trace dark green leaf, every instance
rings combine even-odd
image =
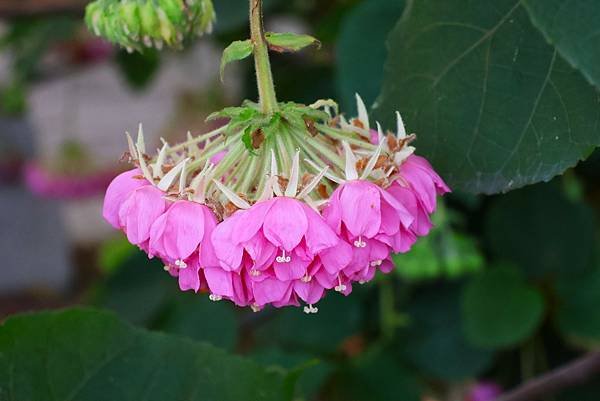
[[[600,305],[600,269],[595,269],[585,274],[574,276],[568,276],[556,282],[559,299],[559,303],[556,318],[557,323],[559,328],[563,334],[581,341],[591,341],[597,343],[600,339],[600,314],[597,313],[598,305]]]
[[[420,292],[412,298],[407,311],[410,316],[410,325],[405,336],[401,336],[399,346],[399,352],[405,352],[411,361],[425,373],[444,380],[461,380],[475,376],[480,373],[489,366],[492,360],[492,355],[490,351],[480,349],[469,344],[464,337],[461,313],[459,285],[437,285]]]
[[[279,52],[297,52],[308,46],[315,45],[320,46],[320,42],[315,38],[309,35],[290,33],[279,33],[267,32],[265,36],[271,50]]]
[[[570,274],[581,272],[589,267],[593,257],[594,237],[593,214],[585,205],[573,203],[564,197],[558,186],[551,184],[541,184],[510,193],[495,200],[491,207],[485,224],[486,236],[489,246],[497,258],[512,262],[531,275],[538,276],[555,273]]]
[[[495,268],[482,273],[465,286],[462,302],[465,332],[468,339],[475,345],[488,348],[496,348],[507,347],[515,345],[532,335],[542,320],[544,311],[544,301],[540,293],[535,289],[527,285],[517,270],[508,268]]]
[[[230,303],[220,302],[216,303],[209,300],[207,295],[197,294],[190,292],[176,294],[172,304],[165,312],[165,316],[159,325],[152,327],[169,333],[185,336],[198,341],[204,341],[223,349],[233,350],[236,344],[237,336],[237,322],[234,307]]]
[[[58,400],[97,401],[138,401],[142,399],[149,401],[172,401],[195,400],[199,401],[282,400],[283,374],[268,371],[253,362],[226,353],[209,345],[135,328],[122,322],[110,314],[91,310],[72,310],[20,316],[9,319],[0,329],[0,399],[36,401]]]
[[[388,46],[390,54],[387,64],[382,93],[376,105],[376,117],[388,127],[393,127],[394,111],[401,110],[409,130],[418,134],[417,150],[428,158],[452,187],[476,193],[495,193],[550,179],[589,155],[593,148],[600,144],[600,98],[597,92],[579,73],[570,66],[533,26],[520,1],[507,0],[470,2],[467,8],[462,0],[422,0],[415,3],[390,35]]]
[[[355,93],[359,93],[367,105],[372,105],[380,91],[383,78],[383,68],[387,52],[385,45],[385,40],[401,15],[404,8],[404,0],[370,0],[359,3],[348,15],[343,23],[337,44],[336,53],[337,85],[341,105],[343,110],[351,115],[356,113]]]
[[[600,47],[600,37],[598,29],[598,22],[600,18],[600,2],[592,0],[524,0],[523,3],[536,27],[541,30],[549,42],[557,48],[561,55],[583,74],[590,82],[598,87],[600,86],[600,57],[598,51]]]
[[[220,67],[220,76],[222,81],[223,79],[224,71],[227,64],[234,61],[238,61],[246,58],[252,54],[253,50],[253,43],[249,40],[245,40],[243,41],[235,41],[230,44],[223,52]]]

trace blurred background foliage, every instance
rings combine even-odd
[[[64,293],[15,307],[8,293],[3,314],[26,310],[78,304],[110,310],[133,325],[211,345],[272,368],[252,368],[256,383],[272,383],[280,392],[269,399],[364,401],[475,400],[472,390],[482,383],[493,383],[507,390],[600,346],[600,251],[598,234],[600,203],[600,154],[592,148],[600,143],[598,77],[597,72],[598,42],[585,42],[590,51],[581,64],[567,37],[553,37],[554,24],[546,29],[544,8],[558,2],[525,1],[516,5],[506,1],[461,4],[460,0],[409,2],[395,0],[265,1],[267,24],[313,34],[323,43],[322,49],[272,58],[279,99],[310,103],[319,98],[336,98],[349,117],[355,112],[354,94],[358,91],[387,126],[396,108],[402,110],[408,128],[418,134],[417,150],[429,157],[454,189],[434,217],[436,228],[407,254],[394,256],[397,269],[367,285],[355,287],[350,297],[330,293],[319,305],[319,313],[308,317],[298,309],[268,310],[257,314],[208,300],[208,296],[182,293],[157,261],[149,261],[121,237],[108,238],[77,252],[78,281]],[[78,13],[9,19],[0,41],[1,50],[12,53],[10,72],[0,87],[0,107],[3,115],[27,117],[27,95],[30,85],[73,70],[46,62],[50,49],[76,47],[69,55],[81,60],[91,57],[80,44],[86,36]],[[162,67],[164,55],[153,51],[129,54],[119,49],[109,56],[124,80],[141,97]],[[219,49],[247,34],[247,0],[214,0],[219,22],[211,39]],[[242,75],[240,98],[257,98],[251,62],[242,62],[236,72],[227,71],[226,81]],[[599,380],[558,394],[553,400],[597,401],[600,388]],[[31,323],[15,321],[0,334],[0,349],[13,331],[29,329],[27,341],[36,342],[34,329],[48,327],[43,320]],[[187,347],[173,345],[174,373],[186,374]],[[79,312],[67,317],[46,317],[56,326],[61,319],[86,328],[90,312]],[[101,318],[124,339],[133,334],[107,314]],[[464,48],[485,31],[480,48]],[[600,6],[593,4],[590,15],[600,16]],[[169,381],[168,372],[160,371],[158,380]],[[158,348],[159,338],[143,338]],[[461,55],[449,69],[448,59]],[[403,15],[407,2],[413,8]]]

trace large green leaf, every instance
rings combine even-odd
[[[359,93],[365,102],[369,105],[373,103],[380,91],[383,77],[383,68],[387,52],[385,46],[385,40],[403,11],[404,7],[404,0],[371,0],[362,2],[354,8],[344,20],[337,44],[336,52],[337,86],[341,101],[342,109],[349,114],[356,113],[355,93]]]
[[[581,75],[568,64],[534,27],[520,1],[512,0],[480,1],[444,0],[422,0],[413,3],[389,37],[389,57],[386,68],[382,93],[376,105],[376,116],[389,127],[393,127],[394,110],[400,110],[409,129],[418,134],[417,151],[426,156],[454,188],[473,192],[495,193],[550,179],[587,156],[600,142],[600,98],[597,92]]]
[[[490,248],[496,258],[512,262],[532,276],[538,277],[560,273],[566,275],[582,272],[591,265],[595,245],[594,240],[593,212],[583,204],[573,202],[565,197],[556,182],[525,188],[500,197],[493,202],[485,223],[486,237]]]
[[[447,380],[461,380],[475,376],[480,373],[489,366],[492,360],[492,352],[472,346],[466,340],[463,332],[460,299],[460,286],[455,284],[451,285],[434,285],[422,291],[412,298],[407,311],[410,316],[410,325],[399,341],[399,351],[407,354],[408,358],[423,372],[435,377]]]
[[[600,47],[600,32],[597,27],[600,19],[600,2],[593,0],[524,0],[523,4],[529,13],[534,25],[542,31],[550,43],[554,44],[562,56],[583,73],[586,78],[593,84],[600,87],[600,55],[598,51]]]
[[[600,314],[596,313],[600,302],[600,269],[595,269],[582,275],[578,275],[568,276],[557,282],[556,285],[559,299],[556,317],[556,321],[561,332],[567,336],[574,338],[580,341],[592,342],[596,344],[600,341]]]
[[[134,328],[108,313],[90,310],[72,310],[61,312],[52,312],[20,316],[9,319],[0,329],[0,400],[121,401],[166,401],[200,400],[205,401],[282,400],[283,374],[268,371],[251,361],[231,355],[209,345]]]
[[[544,300],[539,292],[525,283],[517,270],[506,268],[496,268],[487,271],[475,278],[465,287],[463,295],[463,311],[465,332],[468,339],[475,345],[488,348],[494,348],[507,347],[515,345],[531,336],[542,320],[544,309]]]

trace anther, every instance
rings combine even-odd
[[[341,279],[338,275],[338,285],[333,289],[338,292],[342,292],[346,290],[347,289],[346,285],[342,284]]]
[[[354,246],[358,248],[365,248],[367,243],[362,240],[362,236],[359,236],[357,240],[354,241]]]
[[[303,309],[306,314],[315,314],[318,312],[318,308],[312,305],[312,304],[308,304],[310,305],[304,307],[304,309]]]
[[[168,272],[170,269],[170,267],[168,265],[164,265],[163,268],[163,270]]]
[[[308,275],[303,276],[301,279],[302,282],[307,283],[311,281],[312,280],[312,276],[307,274]]]
[[[209,297],[210,300],[216,302],[222,300],[222,297],[219,295],[214,294],[210,294]]]
[[[250,307],[253,312],[255,312],[255,313],[260,311],[262,309],[256,304],[251,304]]]
[[[187,268],[187,264],[183,260],[179,259],[175,261],[175,266],[180,269],[184,269]]]
[[[285,250],[282,250],[282,255],[276,257],[276,261],[280,263],[288,263],[291,261],[291,257],[290,256],[286,256],[286,254]]]
[[[258,270],[254,268],[252,268],[249,272],[251,276],[256,277],[261,275],[261,272]]]
[[[370,265],[373,267],[377,267],[382,265],[382,260],[374,260],[376,261],[372,261]]]

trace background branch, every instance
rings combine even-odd
[[[535,401],[545,396],[554,394],[563,389],[582,384],[589,380],[600,373],[600,352],[595,352],[586,355],[539,377],[528,381],[516,389],[501,396],[495,401]]]

